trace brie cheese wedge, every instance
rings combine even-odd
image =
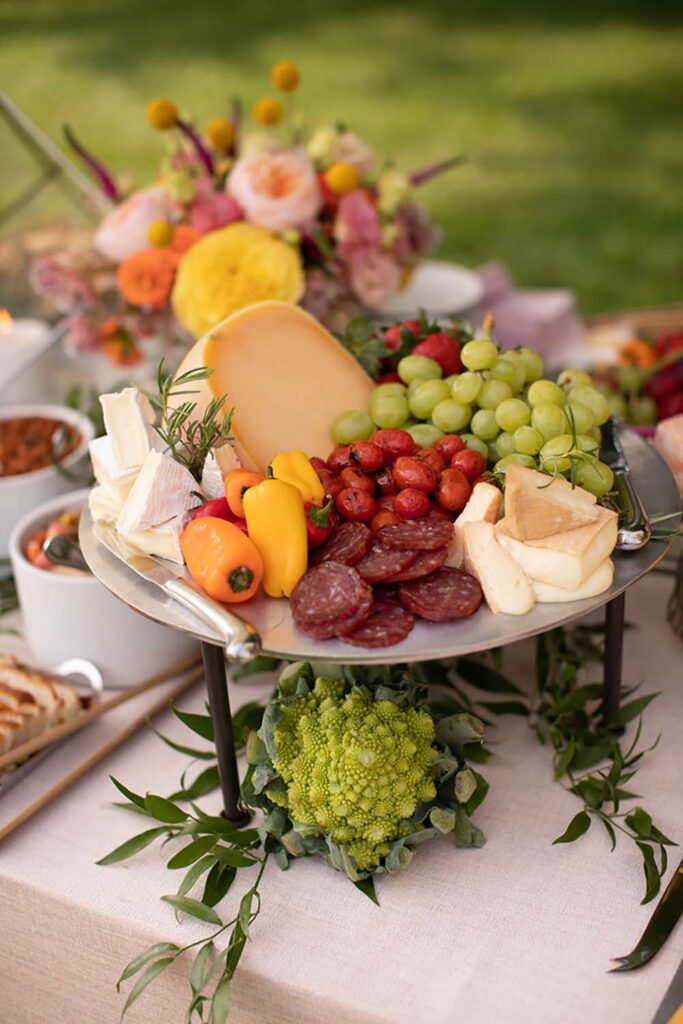
[[[503,496],[501,490],[486,482],[480,482],[475,485],[468,501],[456,520],[453,527],[453,534],[445,564],[457,568],[461,567],[464,556],[464,528],[467,523],[484,521],[494,524],[498,518]]]
[[[106,431],[111,440],[117,463],[124,470],[136,470],[141,466],[148,452],[153,449],[163,449],[163,443],[154,430],[155,413],[149,399],[135,387],[128,387],[117,393],[104,394],[100,396]]]
[[[568,592],[550,584],[533,580],[532,584],[537,602],[542,603],[557,603],[581,600],[596,596],[607,590],[612,584],[614,573],[614,564],[610,558],[603,560],[595,570],[576,590]]]
[[[137,473],[137,469],[125,469],[120,466],[115,454],[112,438],[105,435],[92,440],[89,445],[89,451],[94,475],[96,480],[111,497],[121,505],[126,498],[134,482]]]
[[[497,542],[493,523],[479,521],[463,524],[462,531],[464,550],[464,569],[479,580],[487,603],[491,611],[495,614],[523,615],[530,611],[535,603],[534,591],[530,581],[514,560],[503,549]]]
[[[103,485],[99,484],[91,489],[88,498],[88,505],[93,518],[97,522],[112,523],[116,522],[121,510],[121,502],[109,493]]]
[[[147,555],[164,558],[181,565],[184,561],[180,545],[180,538],[188,517],[179,515],[160,526],[139,532],[130,533],[117,529],[122,538],[134,548]]]
[[[123,534],[141,533],[166,522],[174,517],[183,516],[200,503],[197,497],[198,485],[189,470],[170,456],[154,451],[149,451],[121,510],[117,523],[117,529]]]

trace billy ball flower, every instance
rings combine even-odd
[[[232,123],[226,117],[217,117],[209,122],[207,126],[206,133],[207,138],[213,149],[219,152],[226,151],[231,146],[234,136],[234,131]]]
[[[345,194],[352,191],[357,188],[360,182],[360,174],[356,167],[349,163],[343,162],[336,162],[324,173],[324,181],[328,188],[333,192],[339,195]]]
[[[155,247],[162,248],[169,246],[173,240],[174,231],[173,226],[168,220],[157,220],[151,224],[148,230],[148,238],[151,245]]]
[[[278,100],[268,97],[260,99],[254,106],[252,112],[255,121],[259,124],[265,126],[272,126],[280,122],[283,116],[284,112],[282,104]]]
[[[156,130],[163,131],[169,130],[177,125],[178,119],[178,110],[174,103],[166,99],[158,98],[151,101],[147,108],[146,115],[149,125]]]
[[[300,72],[297,66],[293,63],[284,61],[276,64],[271,71],[271,80],[276,87],[285,92],[292,92],[297,88],[300,82]]]

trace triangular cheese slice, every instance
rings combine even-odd
[[[587,525],[598,520],[596,498],[587,491],[559,477],[554,478],[523,466],[512,464],[507,468],[505,492],[505,516],[507,533],[515,539],[523,541],[540,539]]]
[[[486,601],[491,611],[495,614],[524,615],[532,609],[536,600],[531,582],[513,559],[497,542],[493,524],[485,521],[465,523],[462,528],[464,547],[464,568],[478,579],[482,587]]]
[[[452,536],[445,565],[460,568],[464,557],[464,527],[467,523],[484,521],[494,524],[498,518],[503,496],[499,488],[487,482],[483,481],[476,484],[464,508],[460,513],[454,523]]]

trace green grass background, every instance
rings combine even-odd
[[[467,154],[468,165],[423,188],[422,199],[445,230],[442,254],[473,266],[489,259],[505,260],[520,283],[529,286],[571,286],[586,313],[683,299],[683,5],[652,0],[574,0],[570,3],[531,0],[166,0],[0,0],[0,85],[53,139],[60,140],[61,123],[68,121],[92,149],[119,172],[129,169],[140,183],[151,175],[161,148],[143,118],[149,97],[167,95],[200,121],[226,111],[229,96],[239,91],[250,104],[268,90],[268,67],[279,58],[299,63],[304,81],[297,98],[311,122],[344,120],[407,170],[455,152]],[[0,127],[0,202],[12,195],[25,164]],[[34,216],[48,216],[57,209],[54,191],[37,205]]]

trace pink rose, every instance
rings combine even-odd
[[[398,290],[400,282],[400,271],[398,266],[390,256],[378,251],[368,252],[356,259],[350,266],[350,275],[351,287],[358,297],[367,307],[376,309],[382,306],[384,302]]]
[[[361,175],[367,175],[372,171],[376,161],[376,155],[373,149],[359,136],[354,131],[344,130],[337,135],[332,145],[330,159],[331,163],[344,162],[353,165]]]
[[[122,203],[104,219],[95,236],[94,243],[97,250],[114,262],[119,263],[139,251],[149,246],[148,232],[151,225],[158,220],[167,220],[171,218],[175,208],[173,201],[165,189],[159,186],[154,186],[135,193]]]
[[[378,250],[381,240],[381,228],[377,211],[366,190],[357,189],[341,197],[334,227],[334,235],[338,244],[340,257],[349,263],[364,252]]]
[[[243,213],[239,205],[233,197],[221,192],[215,192],[212,181],[208,178],[202,178],[195,181],[195,198],[190,206],[189,215],[191,225],[202,235],[210,231],[227,225],[243,218]]]
[[[302,226],[314,219],[322,204],[322,198],[314,166],[303,149],[288,149],[253,154],[238,160],[229,175],[226,184],[227,193],[239,204],[249,222],[277,233]]]
[[[55,255],[47,254],[36,259],[31,268],[30,276],[31,284],[37,293],[51,301],[62,312],[67,313],[77,309],[94,308],[97,304],[97,296],[92,284],[70,267],[68,254]]]

